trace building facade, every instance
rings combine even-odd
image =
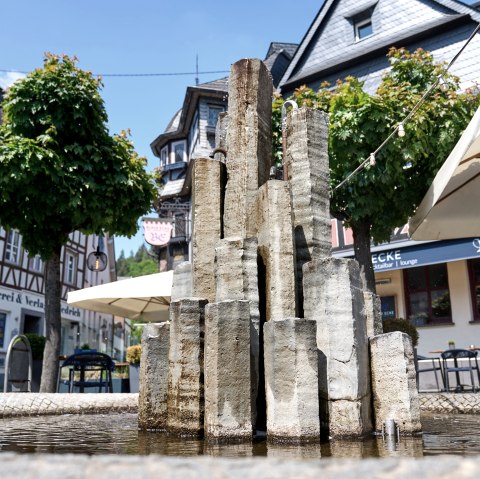
[[[70,306],[66,303],[67,292],[116,280],[113,237],[100,238],[95,235],[87,236],[77,231],[70,235],[68,243],[61,250],[61,355],[68,355],[84,344],[122,359],[124,344],[123,339],[125,335],[123,321],[110,315],[97,313]],[[0,380],[3,375],[6,355],[11,339],[18,334],[33,333],[45,336],[45,286],[44,273],[45,265],[39,255],[31,256],[22,245],[22,237],[17,230],[7,230],[0,226]],[[98,249],[99,242],[108,259],[107,268],[101,272],[90,271],[87,267],[87,256]]]
[[[364,88],[371,93],[375,91],[388,65],[386,54],[391,47],[404,47],[410,51],[420,48],[431,51],[437,61],[451,61],[480,22],[480,13],[474,8],[456,1],[394,0],[326,0],[305,36],[280,83],[282,95],[288,97],[297,86],[307,85],[317,90],[325,80],[334,85],[336,80],[352,75],[365,82]],[[451,241],[418,242],[409,240],[407,226],[397,228],[388,244],[372,246],[372,258],[375,270],[377,293],[381,296],[383,318],[408,318],[417,326],[420,336],[418,348],[419,354],[428,355],[431,351],[447,348],[448,341],[454,341],[458,348],[480,343],[480,238],[469,238]],[[480,46],[480,37],[476,35],[468,47],[449,70],[460,77],[462,88],[471,87],[480,77],[480,66],[475,56]],[[353,237],[340,223],[332,219],[332,238],[333,254],[337,256],[353,256]]]

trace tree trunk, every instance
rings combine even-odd
[[[362,278],[364,285],[364,289],[373,293],[376,294],[375,278],[373,265],[371,257],[371,249],[370,223],[361,223],[352,225],[354,244],[355,259],[359,262]]]
[[[54,393],[57,389],[61,333],[61,292],[60,269],[60,258],[61,246],[58,246],[55,251],[45,265],[45,310],[46,332],[46,339],[43,362],[43,368],[40,388],[40,392],[47,393]]]

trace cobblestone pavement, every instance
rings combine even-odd
[[[448,413],[452,412],[462,414],[476,414],[480,413],[480,393],[423,393],[419,395],[421,411],[441,413]]]
[[[304,479],[356,479],[360,478],[377,479],[452,479],[464,479],[477,478],[480,467],[480,457],[439,456],[419,458],[396,458],[348,460],[326,458],[319,460],[296,460],[269,458],[250,458],[232,459],[216,457],[198,457],[124,456],[46,455],[42,454],[30,455],[16,455],[12,453],[2,453],[1,458],[2,479],[18,478],[27,479],[81,479],[85,478],[106,479],[138,478],[146,479],[280,479],[296,477]]]
[[[67,394],[53,393],[49,394],[41,393],[0,393],[0,418],[17,416],[40,415],[85,414],[89,414],[115,412],[137,412],[138,406],[138,394],[115,393],[111,394],[75,393]]]

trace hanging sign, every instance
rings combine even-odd
[[[170,222],[166,222],[159,220],[143,220],[144,233],[145,241],[149,244],[153,246],[163,246],[167,244],[170,239],[173,226]]]

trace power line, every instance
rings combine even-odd
[[[229,73],[229,70],[219,70],[217,71],[205,71],[201,72],[197,71],[193,72],[176,72],[154,73],[116,73],[94,74],[95,76],[108,77],[150,77],[173,76],[182,76],[197,75],[216,74],[220,74]],[[9,73],[14,73],[27,74],[31,72],[25,71],[5,69],[0,69],[0,72]]]

